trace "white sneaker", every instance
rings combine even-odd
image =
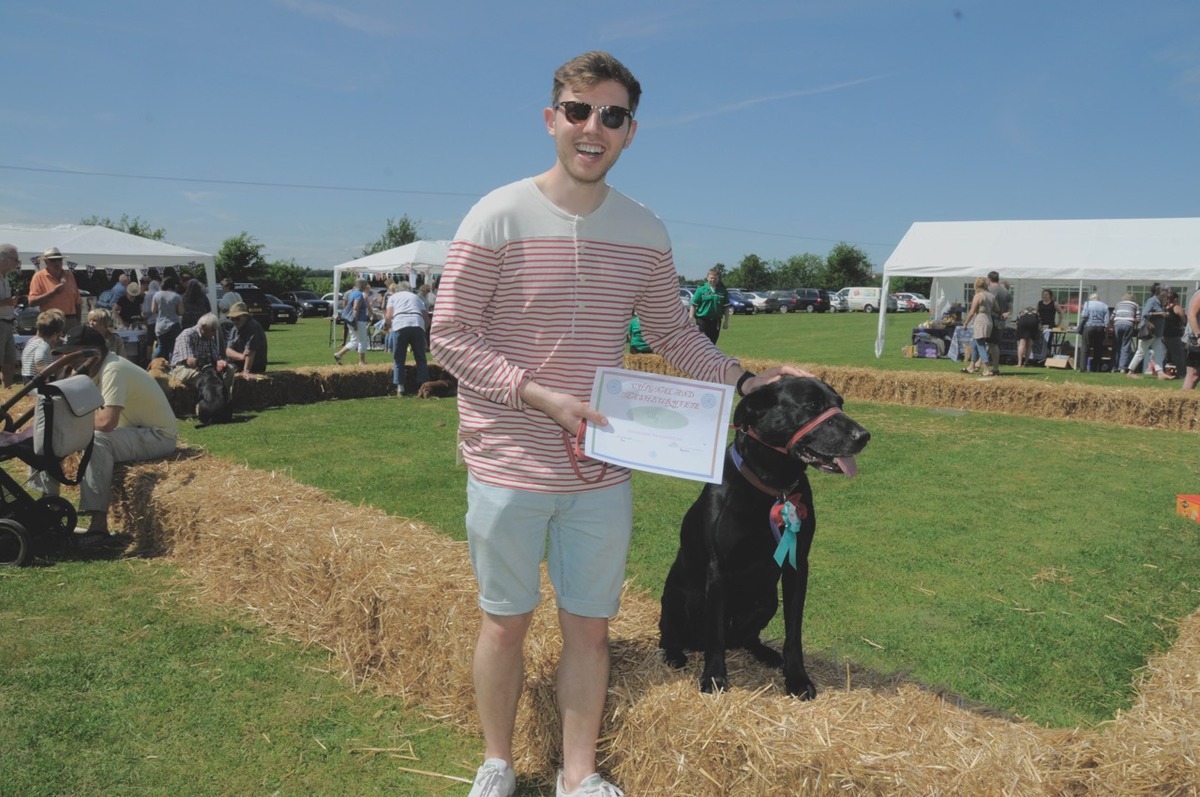
[[[579,788],[572,792],[565,792],[563,784],[563,776],[561,770],[557,777],[556,790],[557,797],[624,797],[624,792],[614,785],[607,782],[598,774],[594,773],[583,779]]]
[[[471,790],[468,797],[512,797],[516,790],[516,783],[515,772],[503,759],[487,759],[478,770]]]

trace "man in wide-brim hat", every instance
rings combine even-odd
[[[82,304],[81,295],[73,274],[64,269],[64,257],[57,247],[51,247],[44,252],[40,259],[43,268],[33,275],[30,286],[28,303],[39,308],[43,312],[52,309],[59,309],[66,318],[68,329],[79,324]]]

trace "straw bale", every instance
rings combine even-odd
[[[863,368],[804,365],[805,369],[827,382],[848,400],[1026,415],[1035,407],[1038,417],[1099,422],[1135,427],[1187,431],[1200,431],[1200,395],[1196,391],[1160,390],[1128,385],[1127,379],[1116,386],[1028,381],[1003,377],[992,379],[971,378],[957,372],[941,373],[885,371]],[[657,354],[626,356],[626,367],[654,373],[678,376],[683,375]],[[750,370],[761,371],[780,363],[765,360],[747,359],[742,362]]]
[[[394,393],[392,363],[377,363],[364,366],[327,366],[269,371],[259,380],[234,380],[233,399],[235,411],[250,411],[292,404],[307,404],[331,400],[344,400],[387,396]],[[195,414],[196,390],[168,376],[157,375],[156,380],[164,390],[177,417],[184,418]],[[447,381],[452,394],[457,383],[455,379],[438,365],[428,366],[430,380]],[[416,392],[416,368],[410,364],[405,370],[406,390],[410,393]]]
[[[1135,704],[1098,729],[1047,729],[965,706],[896,674],[883,676],[810,652],[810,670],[823,689],[816,701],[802,702],[785,694],[780,675],[737,650],[728,659],[736,688],[719,695],[699,694],[699,655],[680,672],[665,666],[657,649],[658,600],[631,585],[626,585],[620,614],[611,625],[612,667],[601,745],[602,766],[631,794],[750,795],[773,794],[1110,794],[1115,795],[1200,794],[1195,747],[1200,731],[1200,611],[1180,623],[1179,642],[1140,672]],[[114,520],[134,536],[134,550],[170,554],[210,600],[248,610],[279,632],[330,651],[338,673],[354,685],[401,696],[443,723],[477,734],[470,669],[479,615],[466,546],[426,527],[366,507],[347,505],[276,473],[259,473],[186,450],[172,460],[126,466],[115,483]],[[547,599],[534,615],[527,647],[526,688],[519,710],[516,757],[522,776],[549,783],[561,756],[553,678],[560,649],[554,603]]]

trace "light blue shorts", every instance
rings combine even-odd
[[[556,593],[557,607],[580,617],[611,617],[617,614],[632,527],[632,502],[629,482],[601,490],[569,494],[552,494],[489,486],[469,477],[467,486],[468,506],[466,521],[470,554],[479,585],[479,604],[485,612],[503,617],[532,612],[541,599],[539,565],[545,553],[549,575]]]

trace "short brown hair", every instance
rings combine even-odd
[[[606,81],[614,81],[625,87],[629,96],[629,109],[631,113],[636,112],[640,99],[641,86],[630,70],[608,52],[600,51],[591,51],[578,56],[565,63],[556,70],[552,89],[551,104],[556,103],[563,89],[568,87],[573,90],[586,90]]]
[[[65,317],[62,311],[56,309],[40,312],[35,321],[35,327],[39,336],[43,338],[53,338],[59,336],[65,328]]]

